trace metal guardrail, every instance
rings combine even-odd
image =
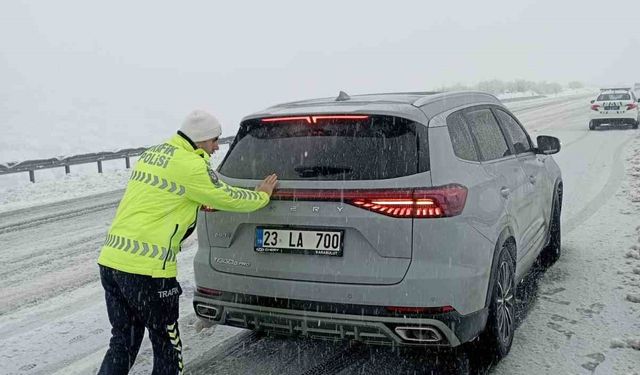
[[[138,156],[148,148],[144,147],[139,148],[134,148],[124,149],[112,152],[103,152],[83,154],[66,157],[58,157],[54,158],[30,160],[19,162],[12,162],[4,164],[0,164],[0,175],[10,174],[24,172],[29,172],[30,182],[35,183],[35,171],[45,169],[60,168],[64,167],[66,175],[70,173],[71,165],[97,163],[98,172],[103,173],[103,161],[121,159],[125,159],[125,165],[128,170],[131,166],[130,158]],[[230,144],[233,140],[235,136],[222,138],[219,141],[220,144]]]

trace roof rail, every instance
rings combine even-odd
[[[608,91],[623,90],[628,91],[632,89],[629,87],[615,87],[613,88],[600,88],[600,91]]]
[[[433,95],[443,93],[440,91],[426,91],[422,92],[394,92],[374,93],[361,94],[358,96],[366,96],[387,95]]]

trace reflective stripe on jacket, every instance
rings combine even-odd
[[[269,204],[269,197],[267,193],[232,187],[220,180],[209,165],[209,156],[203,150],[199,149],[183,134],[178,134],[166,142],[148,149],[141,155],[135,166],[98,259],[98,264],[130,273],[168,278],[177,276],[176,257],[183,239],[194,230],[198,210],[202,204],[218,210],[240,212],[252,212]]]

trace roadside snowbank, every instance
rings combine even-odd
[[[625,277],[623,291],[626,299],[622,305],[634,313],[640,321],[640,225],[635,227],[635,235],[636,243],[630,246],[629,250],[625,254],[625,267],[618,272]],[[636,136],[636,142],[631,146],[627,160],[627,173],[629,180],[629,185],[626,191],[632,207],[640,209],[640,136]],[[611,341],[611,348],[628,348],[640,351],[640,331],[630,332],[628,337],[620,338],[616,338]]]

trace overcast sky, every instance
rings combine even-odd
[[[283,101],[334,95],[340,90],[355,93],[436,89],[444,84],[471,83],[493,78],[555,81],[561,83],[577,80],[593,84],[630,84],[640,80],[640,4],[636,1],[492,1],[392,1],[377,2],[315,1],[224,1],[33,1],[3,0],[0,4],[0,125],[9,127],[0,146],[41,130],[34,124],[48,121],[49,131],[59,133],[81,125],[85,129],[114,129],[110,136],[126,137],[128,131],[136,135],[123,144],[135,143],[148,134],[150,144],[165,137],[193,107],[209,110],[223,121],[225,134],[232,135],[243,115]]]

